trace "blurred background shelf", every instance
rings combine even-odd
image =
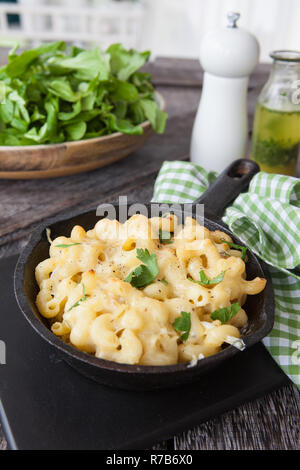
[[[9,0],[0,0],[0,42],[18,40],[23,46],[31,46],[42,41],[63,40],[87,47],[96,44],[104,49],[112,43],[121,42],[127,47],[133,47],[140,50],[151,49],[153,59],[158,56],[193,58],[198,56],[200,42],[204,34],[214,27],[218,28],[226,23],[226,13],[231,10],[241,12],[240,27],[246,27],[257,36],[261,46],[260,62],[270,61],[269,52],[275,49],[300,49],[300,30],[298,26],[300,14],[300,0],[216,0]]]
[[[86,46],[100,43],[101,47],[106,48],[112,43],[121,42],[127,47],[137,47],[139,40],[144,19],[145,7],[142,2],[130,0],[119,1],[113,0],[101,0],[97,1],[85,0],[18,0],[18,2],[0,2],[0,35],[2,39],[20,40],[31,45],[37,42],[46,41],[64,40],[68,42]]]

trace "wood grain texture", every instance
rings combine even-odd
[[[216,418],[174,438],[175,449],[186,450],[192,449],[207,450],[290,450],[299,449],[300,443],[300,404],[299,393],[295,385],[290,384],[264,397],[249,403]]]
[[[0,450],[6,450],[7,448],[7,442],[4,436],[1,423],[0,424]]]
[[[130,201],[148,201],[151,197],[156,174],[164,160],[185,159],[188,155],[191,130],[201,91],[202,72],[197,61],[161,58],[148,66],[160,91],[166,100],[167,111],[170,117],[165,135],[161,136],[153,135],[142,148],[117,163],[92,172],[54,179],[27,181],[0,181],[0,257],[5,257],[20,251],[34,227],[43,219],[58,213],[65,213],[71,208],[86,209],[106,201],[115,202],[119,195],[127,194]],[[300,449],[299,423],[300,395],[295,386],[289,385],[262,398],[247,404],[201,425],[170,440],[155,444],[153,450],[230,449]],[[257,96],[268,75],[270,67],[261,64],[251,78],[248,98],[249,120],[251,126]],[[6,443],[0,427],[0,449],[5,449]]]

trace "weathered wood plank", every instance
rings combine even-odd
[[[20,252],[27,242],[33,229],[38,225],[39,221],[35,221],[17,232],[6,237],[2,237],[2,241],[7,239],[7,242],[0,244],[0,258],[11,256]],[[136,201],[141,200],[141,187],[134,187],[136,186],[129,187],[129,185],[123,193],[118,191],[102,197],[91,200],[83,201],[75,207],[76,209],[84,211],[96,207],[98,204],[107,202],[116,203],[120,194],[126,194],[128,198],[128,201]],[[143,200],[147,201],[151,200],[153,192],[153,186],[156,176],[156,172],[147,176],[147,180],[140,180],[139,184],[143,187]],[[61,211],[62,214],[66,213],[71,209],[67,208],[66,210]]]
[[[1,421],[0,424],[0,450],[6,450],[7,448],[7,442],[4,436],[3,429],[2,431]]]
[[[203,70],[198,60],[192,59],[168,58],[161,57],[152,62],[149,63],[143,68],[149,73],[153,75],[153,81],[156,86],[161,86],[197,88],[201,88],[203,80]],[[250,77],[249,84],[249,89],[260,89],[266,81],[266,78],[270,70],[270,64],[259,64]]]
[[[191,449],[212,450],[288,450],[299,449],[300,443],[300,395],[296,387],[291,384],[263,397],[207,422],[174,438],[175,444],[175,449],[187,450]]]
[[[170,439],[170,440],[160,442],[160,443],[155,444],[152,448],[147,450],[152,450],[158,452],[156,451],[161,451],[174,450],[174,439]]]

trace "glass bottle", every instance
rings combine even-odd
[[[269,79],[260,93],[256,107],[253,129],[251,153],[251,158],[257,162],[262,170],[271,173],[277,173],[295,176],[296,172],[297,161],[300,149],[300,51],[275,51],[270,54],[274,61]]]

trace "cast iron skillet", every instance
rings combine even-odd
[[[97,358],[86,353],[82,352],[63,342],[50,331],[47,325],[47,320],[40,315],[35,304],[38,288],[34,275],[36,264],[49,257],[49,244],[47,240],[45,228],[50,226],[52,238],[62,235],[68,235],[74,225],[79,224],[87,230],[93,228],[98,219],[95,209],[84,213],[72,213],[67,220],[59,216],[51,219],[43,223],[34,231],[28,244],[20,256],[16,267],[14,276],[15,294],[20,308],[30,324],[42,338],[46,340],[63,359],[79,372],[88,377],[103,384],[120,388],[140,390],[146,390],[172,387],[194,381],[201,375],[237,354],[242,354],[239,350],[232,346],[227,347],[217,354],[199,361],[195,366],[191,367],[187,364],[180,364],[168,366],[142,366],[121,364]],[[191,205],[190,215],[195,214],[195,203],[205,203],[205,226],[212,230],[221,230],[231,235],[235,243],[242,244],[229,230],[219,218],[225,208],[241,191],[246,190],[252,177],[259,169],[253,161],[240,159],[236,161],[226,169],[201,198]],[[249,296],[244,308],[249,316],[249,324],[243,336],[247,348],[260,341],[272,329],[274,318],[274,310],[273,291],[270,279],[262,263],[248,249],[247,278],[252,279],[257,276],[267,278],[267,286],[263,292],[254,296]],[[118,206],[115,206],[118,218]]]

